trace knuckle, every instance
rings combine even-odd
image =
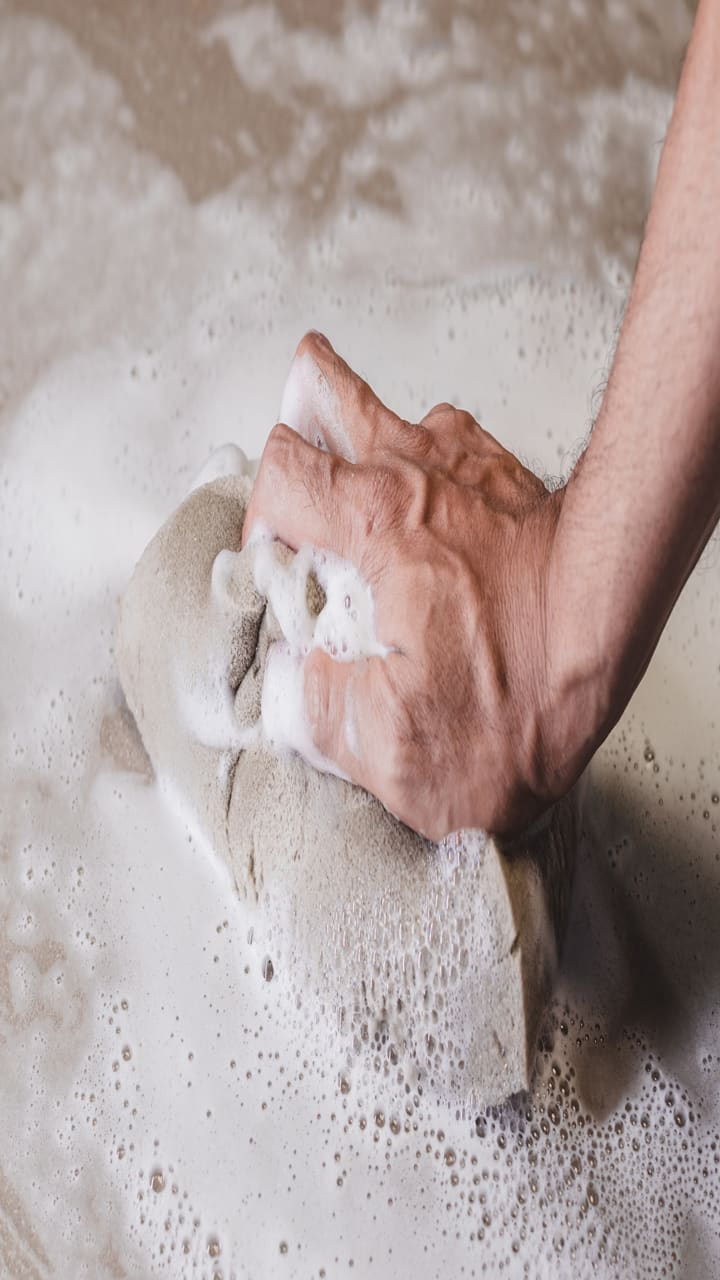
[[[427,414],[426,418],[436,417],[434,416],[440,417],[453,414],[454,410],[454,406],[449,402],[445,401],[443,402],[439,402],[432,407]]]
[[[456,424],[458,428],[466,432],[476,432],[480,429],[480,425],[475,416],[465,409],[456,409]]]
[[[282,422],[277,422],[272,428],[269,434],[267,445],[272,446],[289,440],[295,434],[292,429],[286,424]]]
[[[270,431],[265,447],[261,464],[282,465],[286,460],[290,451],[295,433],[285,423],[277,423]]]
[[[309,355],[317,364],[326,359],[331,349],[327,338],[317,330],[309,330],[302,337],[296,349],[296,356]]]

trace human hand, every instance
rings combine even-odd
[[[259,522],[290,547],[312,544],[352,562],[372,589],[377,637],[389,654],[345,663],[316,648],[305,658],[305,708],[315,748],[410,826],[435,840],[462,827],[481,827],[497,833],[516,833],[572,785],[589,757],[587,737],[576,723],[575,675],[563,660],[553,588],[553,550],[563,494],[553,493],[465,412],[441,403],[414,426],[390,412],[319,334],[310,333],[299,346],[283,408],[304,434],[281,423],[272,430],[264,451],[245,522],[244,543]]]

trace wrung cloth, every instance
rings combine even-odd
[[[241,551],[243,521],[252,483],[247,475],[224,475],[192,491],[143,552],[121,603],[117,659],[124,692],[157,775],[230,870],[238,893],[254,913],[258,960],[269,954],[275,978],[319,999],[328,1019],[348,1033],[348,1046],[375,1043],[389,1048],[440,1093],[490,1104],[528,1086],[537,1034],[554,974],[565,923],[577,832],[577,804],[573,795],[556,806],[540,830],[506,854],[483,832],[461,833],[436,846],[411,831],[366,792],[337,777],[316,771],[295,754],[275,755],[257,733],[267,649],[282,634],[270,607],[254,588],[252,544]]]

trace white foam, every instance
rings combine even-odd
[[[372,657],[386,658],[391,650],[377,639],[374,602],[371,588],[352,564],[328,552],[314,550],[312,556],[312,568],[325,593],[326,602],[316,621],[314,639],[314,646],[323,648],[333,659],[342,662],[353,662]]]
[[[687,6],[628,5],[526,5],[516,33],[501,5],[476,20],[468,7],[382,4],[369,17],[368,55],[361,64],[342,14],[322,32],[253,4],[212,36],[232,45],[244,105],[256,79],[287,126],[270,156],[263,126],[231,117],[217,151],[238,147],[240,175],[221,196],[199,200],[153,152],[164,120],[182,130],[182,111],[160,112],[173,73],[147,6],[137,47],[161,55],[144,63],[151,133],[115,78],[60,25],[3,9],[0,31],[0,147],[3,172],[0,343],[0,976],[1,1230],[17,1274],[172,1276],[389,1276],[618,1277],[717,1274],[719,1253],[717,920],[719,895],[718,562],[711,557],[687,585],[641,690],[596,763],[602,792],[592,844],[580,864],[560,1004],[547,1028],[531,1095],[488,1116],[448,1113],[399,1070],[385,1027],[368,1027],[369,1074],[338,1059],[333,1028],[341,1015],[277,964],[270,983],[265,959],[277,957],[279,936],[258,939],[218,859],[205,854],[154,786],[98,750],[100,722],[115,696],[113,645],[116,603],[143,548],[187,490],[201,460],[229,435],[256,457],[276,414],[278,379],[310,317],[380,383],[388,402],[411,419],[447,396],[471,408],[498,436],[550,472],[561,471],[584,430],[624,297],[569,278],[587,265],[615,285],[633,268],[651,172],[687,34]],[[406,961],[428,969],[428,1002],[445,998],[441,969],[455,939],[430,937]],[[562,280],[526,273],[527,265],[560,263]]]
[[[301,548],[295,558],[289,561],[284,557],[281,545],[269,540],[265,532],[260,528],[254,531],[251,545],[256,545],[254,561],[254,578],[257,591],[268,599],[290,650],[300,657],[305,656],[314,645],[316,620],[310,612],[307,599],[307,580],[312,567],[313,553],[310,547]]]
[[[200,470],[190,487],[191,491],[220,478],[232,476],[253,478],[258,464],[248,459],[244,451],[236,444],[229,442],[212,452]]]
[[[356,458],[345,417],[342,401],[309,354],[305,352],[294,359],[287,377],[280,407],[280,421],[291,427],[316,447],[326,450],[332,445],[334,452],[339,453],[352,463]]]
[[[257,590],[268,599],[284,636],[284,643],[276,643],[270,650],[264,678],[262,701],[262,729],[265,740],[277,751],[297,751],[311,766],[344,778],[344,772],[315,748],[307,718],[304,687],[305,660],[312,651],[319,648],[340,663],[356,662],[371,657],[386,657],[389,650],[377,640],[372,591],[353,565],[330,553],[304,545],[293,558],[288,559],[287,550],[271,538],[267,529],[258,523],[249,544],[254,547],[254,576]],[[352,753],[359,755],[357,712],[348,683],[345,706],[344,735]],[[312,574],[323,590],[326,599],[319,613],[310,611],[308,581]]]
[[[303,658],[284,642],[275,642],[268,654],[262,693],[261,716],[263,738],[278,753],[289,751],[297,752],[312,766],[322,772],[345,778],[345,773],[319,752],[313,742],[305,712],[304,667]]]

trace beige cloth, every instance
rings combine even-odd
[[[318,773],[297,756],[275,757],[263,743],[246,745],[258,721],[266,648],[278,634],[277,624],[253,587],[252,547],[240,552],[243,519],[251,485],[245,476],[219,478],[192,492],[147,547],[122,600],[117,660],[124,690],[154,769],[232,872],[239,895],[255,909],[257,955],[270,955],[274,976],[323,1001],[326,1016],[349,1031],[348,1048],[378,1039],[440,1092],[491,1103],[527,1086],[540,1020],[552,979],[565,920],[576,833],[575,800],[563,801],[536,838],[506,858],[491,839],[474,832],[435,846],[407,829],[365,792],[333,776]]]

